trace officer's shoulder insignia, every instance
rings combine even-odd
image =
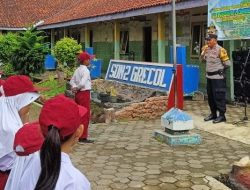
[[[229,58],[227,52],[224,48],[221,48],[220,51],[220,56],[219,54],[220,59],[224,62],[229,60]]]
[[[221,48],[221,54],[227,54],[227,51],[223,48]]]

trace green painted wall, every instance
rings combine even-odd
[[[94,54],[95,54],[97,59],[102,59],[103,61],[102,69],[102,73],[104,73],[105,74],[109,64],[110,59],[113,59],[114,57],[114,44],[111,42],[94,42],[93,45],[94,50]]]
[[[159,41],[156,40],[152,41],[152,62],[158,62],[158,42]]]
[[[134,51],[135,53],[135,61],[142,61],[143,59],[143,42],[141,41],[130,41],[129,44],[129,51]]]
[[[82,46],[82,50],[85,50],[85,42],[80,42],[81,46]]]

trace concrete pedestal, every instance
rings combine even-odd
[[[202,140],[200,135],[199,134],[189,133],[190,132],[183,134],[173,135],[160,130],[155,130],[154,133],[154,138],[161,142],[168,144],[172,146],[179,145],[188,145],[201,144],[201,142]]]

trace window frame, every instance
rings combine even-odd
[[[120,54],[128,54],[129,52],[129,31],[127,30],[123,30],[125,31],[121,31],[120,34]]]
[[[200,55],[201,49],[205,44],[205,40],[207,27],[207,23],[205,22],[193,22],[191,26],[191,34],[190,55],[193,58],[198,58]],[[193,52],[195,48],[194,45],[195,44],[194,40],[193,31],[194,33],[194,28],[195,26],[199,26],[200,27],[199,38],[198,36],[199,42],[198,41],[199,46],[199,50],[198,54],[194,54]]]

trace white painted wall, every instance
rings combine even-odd
[[[93,42],[113,42],[114,40],[114,36],[113,38],[114,32],[114,28],[113,30],[114,26],[113,23],[109,22],[106,22],[102,23],[96,24],[92,26],[93,30]]]

